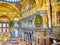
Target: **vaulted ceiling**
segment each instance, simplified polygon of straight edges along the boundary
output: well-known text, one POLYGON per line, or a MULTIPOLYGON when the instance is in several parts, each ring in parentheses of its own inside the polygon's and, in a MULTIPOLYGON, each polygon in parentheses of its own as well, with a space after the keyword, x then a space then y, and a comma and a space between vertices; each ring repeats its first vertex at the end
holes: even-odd
MULTIPOLYGON (((29 11, 35 8, 34 7, 36 7, 37 9, 40 9, 40 4, 43 5, 43 2, 46 3, 46 0, 45 1, 42 1, 42 0, 22 0, 21 2, 16 2, 16 3, 9 3, 9 2, 6 2, 4 4, 1 3, 0 5, 2 4, 2 6, 0 6, 0 11, 7 11, 7 12, 12 12, 12 13, 15 12, 17 16, 17 13, 16 12, 19 12, 20 18, 22 16, 23 13, 26 13, 27 11, 29 11), (8 3, 9 5, 6 4, 8 3), (16 12, 15 11, 16 11, 16 12)), ((13 13, 12 15, 14 15, 13 13)), ((9 15, 9 14, 8 14, 9 15)), ((16 17, 16 16, 15 17, 16 17)))

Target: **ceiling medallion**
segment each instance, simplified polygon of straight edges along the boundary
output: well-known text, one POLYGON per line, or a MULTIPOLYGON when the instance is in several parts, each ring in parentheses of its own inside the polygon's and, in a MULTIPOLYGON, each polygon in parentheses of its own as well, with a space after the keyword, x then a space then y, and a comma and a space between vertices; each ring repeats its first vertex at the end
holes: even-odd
POLYGON ((17 2, 21 2, 23 0, 3 0, 1 1, 8 2, 14 3, 17 2))

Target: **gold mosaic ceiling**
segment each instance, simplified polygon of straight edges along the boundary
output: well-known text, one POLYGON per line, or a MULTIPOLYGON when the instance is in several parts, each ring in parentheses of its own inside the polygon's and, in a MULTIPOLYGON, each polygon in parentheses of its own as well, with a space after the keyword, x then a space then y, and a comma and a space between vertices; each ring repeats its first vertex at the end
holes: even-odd
POLYGON ((15 12, 16 11, 17 13, 17 10, 13 7, 12 6, 5 3, 0 3, 0 11, 4 11, 11 12, 15 12))
POLYGON ((20 18, 19 10, 13 5, 9 3, 1 2, 0 5, 0 16, 3 16, 4 15, 10 18, 10 19, 19 18, 20 18))
POLYGON ((16 3, 6 3, 8 2, 4 3, 0 3, 0 15, 7 15, 8 15, 10 18, 12 14, 12 17, 16 17, 17 18, 18 17, 19 19, 22 14, 23 13, 30 10, 35 7, 36 7, 38 11, 40 8, 40 4, 43 5, 47 4, 46 3, 46 0, 42 1, 43 0, 23 0, 23 1, 16 3), (27 6, 28 4, 29 6, 30 7, 27 6), (26 10, 26 8, 27 8, 27 9, 26 10), (2 12, 3 12, 3 13, 2 14, 2 12), (6 14, 6 13, 7 13, 8 14, 6 14), (18 15, 20 16, 17 16, 18 15))

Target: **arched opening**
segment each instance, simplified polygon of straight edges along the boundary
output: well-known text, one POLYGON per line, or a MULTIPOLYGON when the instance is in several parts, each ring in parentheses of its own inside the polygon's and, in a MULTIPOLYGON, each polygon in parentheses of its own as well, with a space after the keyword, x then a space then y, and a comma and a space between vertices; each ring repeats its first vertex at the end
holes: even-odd
POLYGON ((37 27, 41 27, 43 22, 42 16, 38 14, 37 16, 36 14, 35 21, 35 26, 37 27))
MULTIPOLYGON (((18 23, 19 23, 20 13, 19 13, 19 10, 13 5, 9 3, 6 3, 6 2, 0 2, 0 31, 1 33, 6 33, 8 35, 10 34, 11 37, 11 33, 10 33, 11 31, 10 30, 11 28, 10 28, 10 22, 11 22, 11 19, 14 22, 14 25, 11 27, 14 28, 13 30, 17 30, 13 33, 14 37, 15 37, 16 34, 16 37, 18 37, 17 35, 18 35, 18 30, 19 30, 18 27, 19 27, 19 24, 18 23), (18 19, 18 20, 17 20, 18 19), (9 34, 8 33, 9 33, 9 34)), ((2 37, 4 37, 2 36, 2 37)), ((13 32, 13 31, 12 31, 13 32)), ((3 35, 3 34, 2 34, 3 35)), ((6 36, 7 37, 7 36, 6 36)), ((9 38, 9 37, 8 37, 9 38)), ((3 39, 4 40, 4 39, 3 39)))
POLYGON ((9 23, 10 19, 8 16, 3 15, 1 16, 0 17, 0 32, 9 32, 9 28, 7 27, 9 27, 9 23))
POLYGON ((8 16, 4 15, 3 15, 1 16, 0 17, 0 21, 10 21, 10 18, 8 16))

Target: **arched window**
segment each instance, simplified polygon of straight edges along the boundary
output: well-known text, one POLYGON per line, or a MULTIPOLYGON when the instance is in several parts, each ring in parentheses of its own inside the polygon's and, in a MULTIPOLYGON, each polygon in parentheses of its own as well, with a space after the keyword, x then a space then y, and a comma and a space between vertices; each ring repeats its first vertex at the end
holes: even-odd
POLYGON ((13 30, 15 31, 11 32, 11 37, 14 38, 18 38, 19 34, 19 31, 17 30, 13 30))

